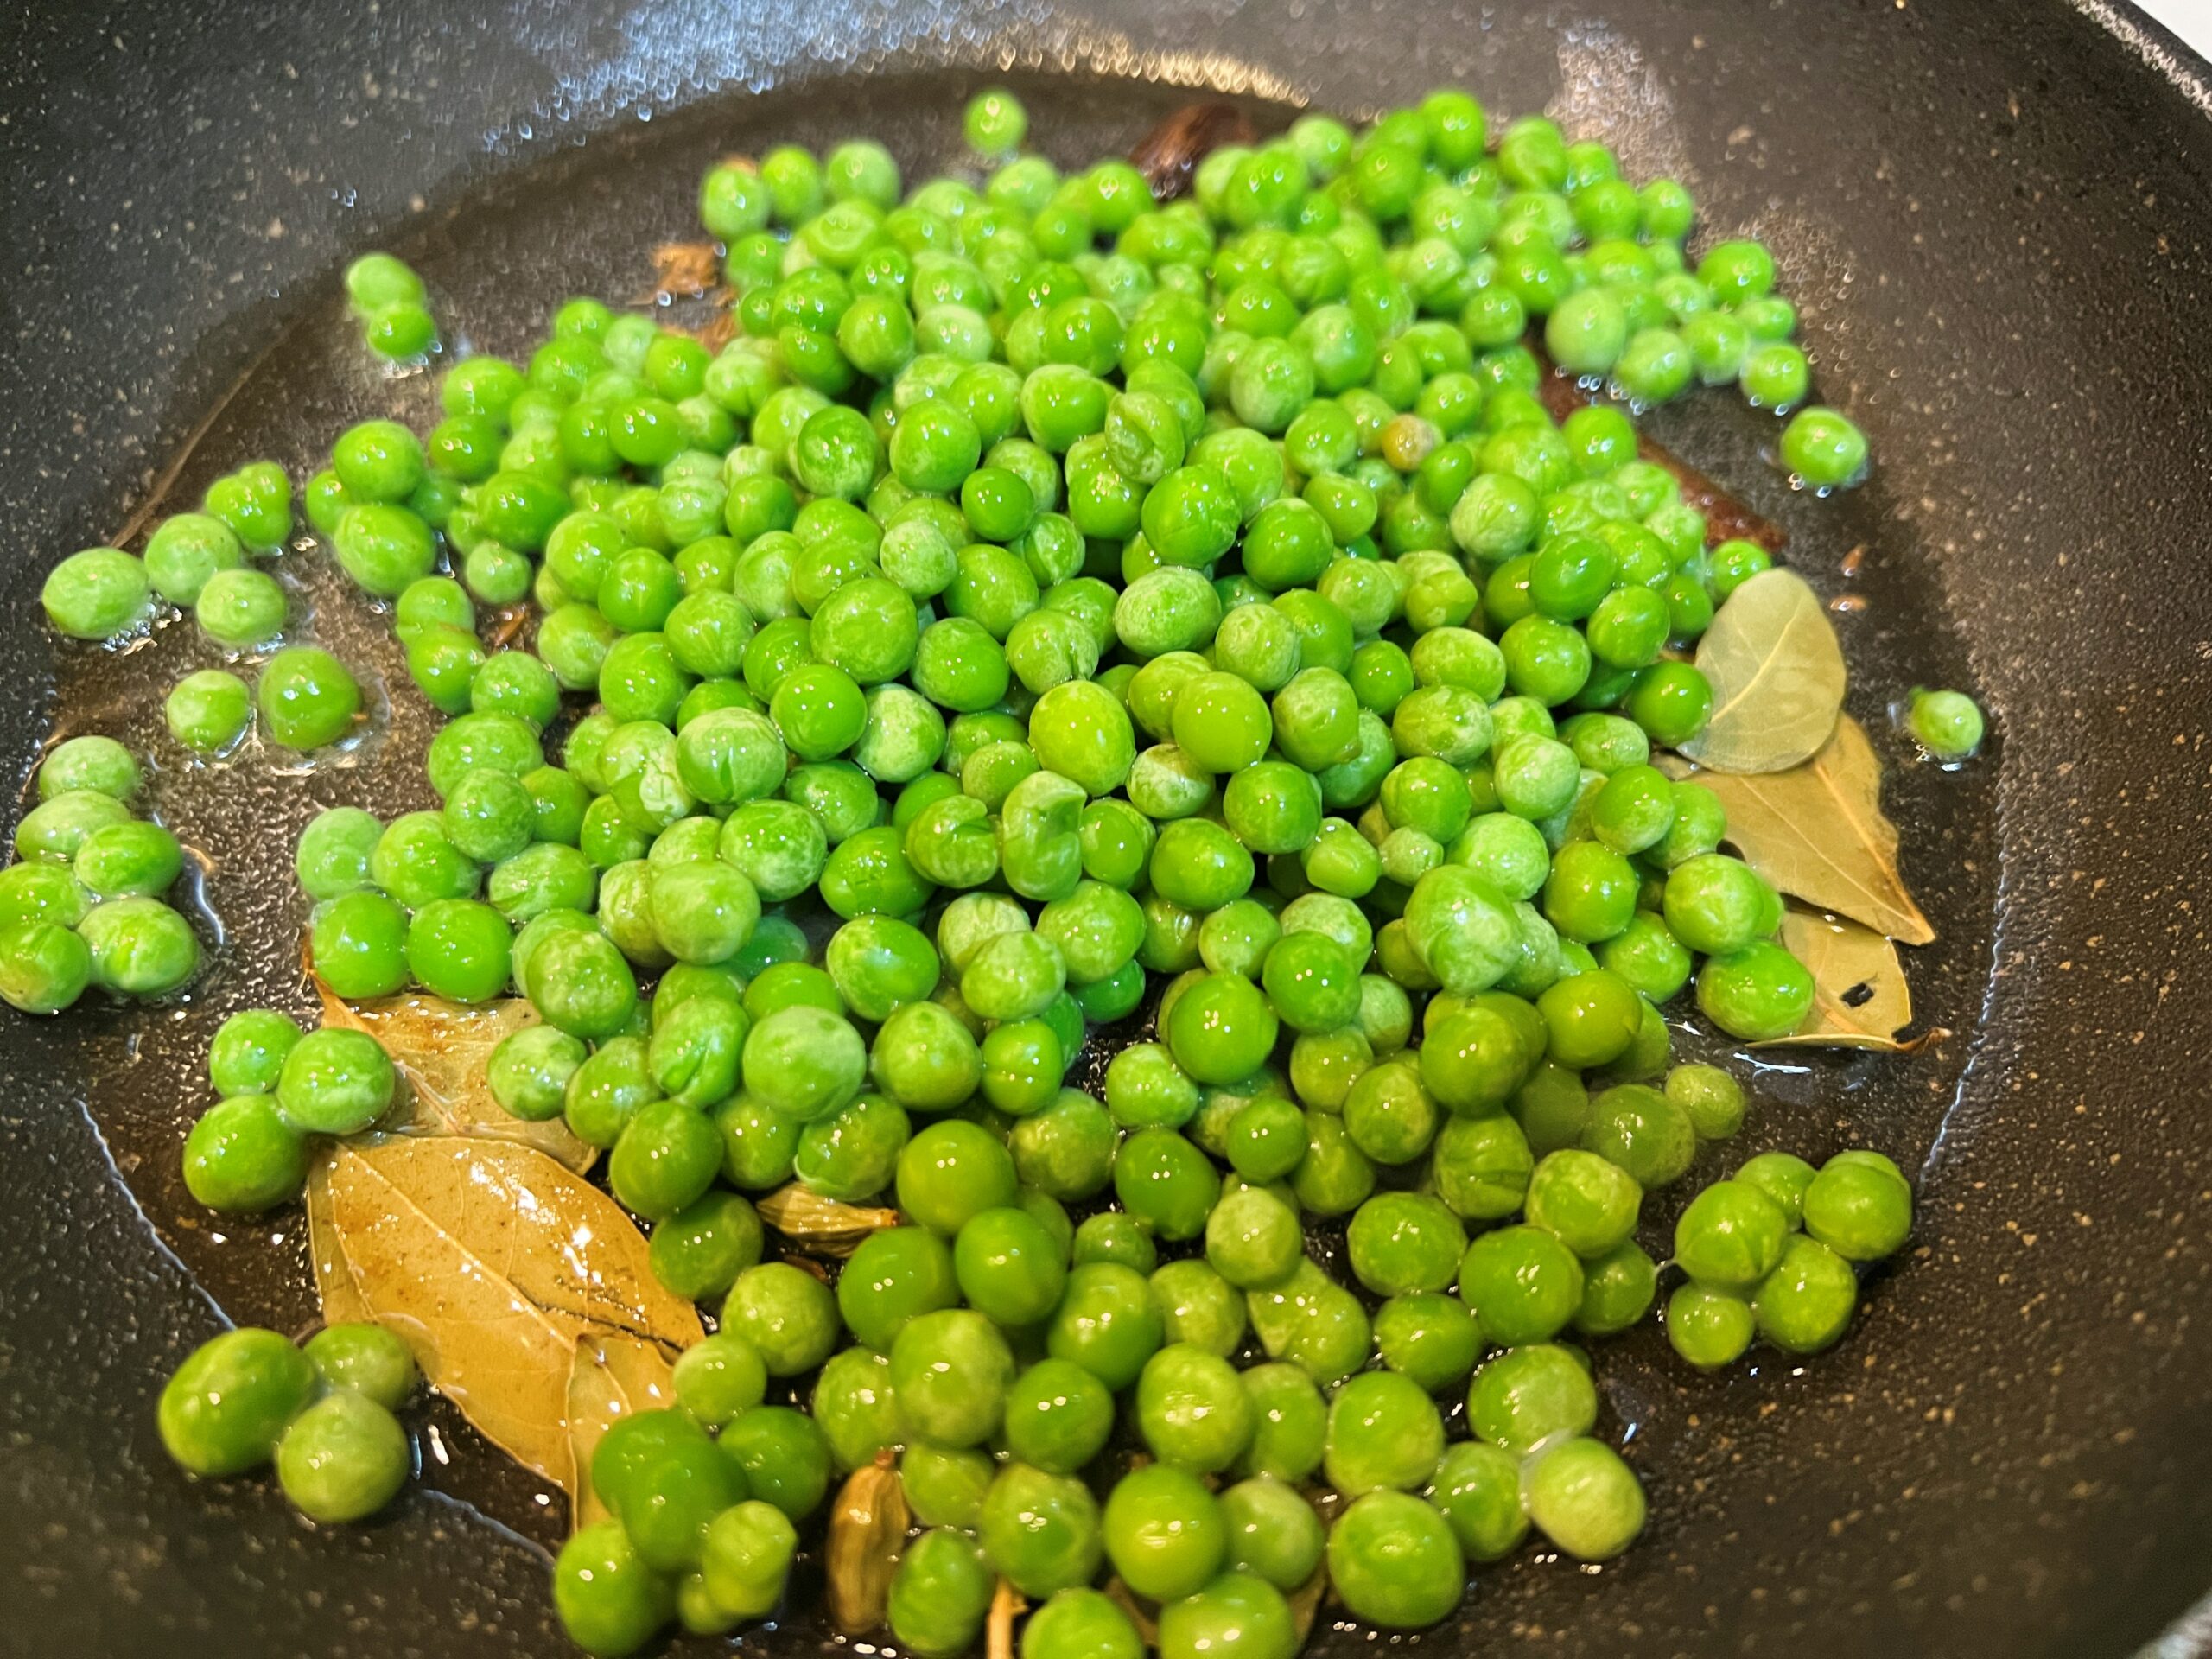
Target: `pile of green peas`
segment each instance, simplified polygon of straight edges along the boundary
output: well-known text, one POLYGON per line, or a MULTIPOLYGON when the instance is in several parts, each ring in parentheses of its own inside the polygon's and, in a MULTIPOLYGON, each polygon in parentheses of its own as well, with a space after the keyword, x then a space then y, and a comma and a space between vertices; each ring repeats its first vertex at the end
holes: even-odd
POLYGON ((207 1071, 219 1100, 200 1115, 183 1142, 184 1183, 197 1202, 224 1214, 257 1214, 299 1198, 308 1176, 311 1136, 346 1136, 365 1132, 383 1117, 398 1095, 398 1069, 377 1039, 359 1029, 331 1026, 305 1034, 289 1015, 270 1009, 248 1009, 227 1017, 210 1044, 207 1071))
MULTIPOLYGON (((1688 988, 1714 1027, 1747 1041, 1796 1030, 1814 985, 1777 940, 1782 899, 1722 843, 1719 798, 1650 764, 1704 727, 1713 692, 1681 654, 1768 554, 1707 531, 1615 404, 1549 416, 1525 329, 1634 408, 1723 378, 1777 410, 1803 403, 1805 364, 1764 249, 1724 242, 1689 265, 1690 198, 1532 118, 1491 136, 1475 99, 1446 91, 1355 132, 1323 115, 1199 164, 1194 199, 1161 207, 1123 162, 1068 175, 1030 154, 1019 101, 989 92, 967 115, 981 173, 905 188, 894 158, 868 141, 713 168, 699 213, 723 249, 738 336, 722 350, 585 298, 563 304, 526 366, 474 356, 445 372, 435 429, 363 423, 302 492, 307 522, 358 586, 391 606, 415 683, 448 717, 428 758, 435 812, 325 811, 298 843, 316 974, 339 995, 527 996, 540 1015, 491 1058, 498 1102, 605 1149, 607 1185, 650 1228, 652 1270, 719 1319, 676 1368, 677 1407, 619 1422, 588 1471, 610 1514, 563 1547, 554 1594, 569 1633, 597 1655, 769 1616, 834 1482, 893 1452, 915 1521, 887 1604, 892 1635, 923 1656, 966 1651, 1002 1577, 1032 1601, 1024 1659, 1142 1650, 1103 1573, 1158 1609, 1162 1653, 1296 1651, 1289 1598, 1322 1567, 1354 1615, 1390 1630, 1433 1624, 1531 1526, 1581 1560, 1610 1560, 1641 1529, 1643 1491, 1597 1427, 1597 1391, 1579 1348, 1644 1317, 1662 1270, 1634 1238, 1643 1199, 1743 1122, 1743 1093, 1724 1071, 1670 1063, 1666 1007, 1688 988), (757 1196, 795 1182, 823 1199, 897 1204, 829 1284, 765 1253, 757 1196), (1157 1012, 1089 1093, 1067 1083, 1090 1028, 1141 1014, 1157 1012), (537 609, 529 649, 486 650, 478 607, 537 609), (1306 1255, 1311 1224, 1342 1224, 1355 1292, 1306 1255), (1118 1423, 1151 1461, 1098 1483, 1118 1423), (1435 1396, 1465 1389, 1472 1440, 1449 1443, 1435 1396), (1325 1527, 1302 1485, 1347 1500, 1325 1527)), ((295 1058, 323 1039, 257 1013, 227 1025, 187 1177, 212 1205, 254 1211, 298 1191, 302 1136, 366 1128, 375 1062, 337 1053, 286 1097, 295 1058)), ((1865 440, 1833 411, 1799 409, 1781 448, 1799 480, 1826 491, 1864 469, 1865 440)), ((408 296, 374 256, 348 272, 354 295, 408 296)))
POLYGON ((171 515, 149 532, 141 557, 116 548, 86 549, 58 563, 41 588, 41 601, 50 624, 64 636, 111 643, 138 632, 166 606, 192 613, 201 635, 238 666, 253 667, 252 686, 232 667, 203 669, 183 677, 167 696, 163 711, 170 734, 193 757, 213 760, 234 752, 253 724, 257 705, 268 741, 295 751, 321 749, 352 733, 362 709, 362 691, 352 671, 329 652, 310 645, 286 642, 290 605, 283 586, 252 560, 282 551, 295 531, 290 480, 274 462, 258 461, 217 480, 207 490, 200 510, 171 515))
POLYGON ((386 1507, 416 1466, 413 1441, 395 1414, 415 1391, 418 1376, 413 1356, 403 1341, 378 1324, 327 1325, 299 1345, 272 1330, 232 1328, 203 1344, 187 1357, 163 1389, 157 1406, 158 1433, 171 1458, 189 1474, 204 1478, 235 1478, 274 1462, 280 1486, 292 1505, 318 1524, 359 1522, 386 1507))
POLYGON ((170 830, 135 815, 130 805, 143 785, 142 767, 129 749, 111 737, 86 735, 66 740, 46 755, 36 773, 37 804, 22 817, 14 833, 15 863, 0 871, 0 998, 25 1014, 52 1014, 71 1007, 92 985, 120 996, 162 997, 185 988, 200 969, 202 950, 194 927, 167 899, 184 874, 185 852, 170 830))
POLYGON ((1791 1355, 1815 1354, 1834 1344, 1847 1329, 1859 1299, 1858 1267, 1886 1259, 1904 1246, 1912 1225, 1912 1188, 1896 1164, 1880 1153, 1861 1149, 1838 1153, 1818 1168, 1787 1153, 1771 1152, 1748 1160, 1732 1178, 1709 1184, 1685 1209, 1675 1224, 1674 1261, 1688 1278, 1670 1296, 1666 1307, 1666 1332, 1678 1355, 1707 1370, 1734 1363, 1758 1338, 1791 1355))

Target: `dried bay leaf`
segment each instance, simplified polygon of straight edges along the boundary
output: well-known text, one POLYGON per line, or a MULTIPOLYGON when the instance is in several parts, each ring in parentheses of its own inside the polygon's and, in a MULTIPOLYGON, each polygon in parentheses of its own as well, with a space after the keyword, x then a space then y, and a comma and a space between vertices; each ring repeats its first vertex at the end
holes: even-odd
POLYGON ((884 1624, 891 1583, 911 1519, 893 1451, 880 1451, 874 1462, 855 1471, 840 1491, 828 1529, 823 1558, 828 1606, 835 1627, 849 1637, 864 1636, 884 1624))
POLYGON ((476 1427, 527 1467, 574 1492, 575 1467, 569 1422, 569 1394, 578 1340, 595 1325, 682 1349, 703 1335, 694 1306, 662 1289, 650 1271, 645 1239, 613 1200, 549 1156, 524 1146, 474 1137, 396 1135, 340 1144, 331 1155, 327 1179, 331 1229, 367 1313, 407 1340, 428 1382, 453 1401, 476 1427))
POLYGON ((841 1259, 849 1256, 867 1237, 877 1231, 900 1225, 904 1217, 894 1209, 855 1206, 820 1196, 795 1181, 758 1201, 756 1207, 760 1218, 804 1252, 841 1259))
POLYGON ((1703 731, 1681 746, 1681 752, 1708 770, 1737 774, 1776 772, 1798 765, 1818 753, 1835 730, 1846 683, 1845 663, 1832 624, 1816 594, 1793 571, 1774 567, 1742 583, 1725 601, 1699 643, 1694 662, 1713 689, 1712 717, 1703 731))
POLYGON ((1809 761, 1784 772, 1758 775, 1737 775, 1700 769, 1685 774, 1720 798, 1728 817, 1725 841, 1777 890, 1813 907, 1846 917, 1904 944, 1932 943, 1936 933, 1904 886, 1897 864, 1898 830, 1879 810, 1880 766, 1863 728, 1845 715, 1827 744, 1809 761))
POLYGON ((335 995, 317 979, 324 1024, 363 1031, 378 1040, 408 1082, 407 1097, 380 1128, 397 1134, 480 1136, 534 1147, 580 1173, 590 1169, 597 1154, 572 1134, 559 1118, 536 1123, 512 1116, 491 1093, 486 1069, 491 1053, 512 1033, 540 1023, 536 1010, 524 998, 507 998, 471 1006, 417 993, 353 1004, 335 995))
POLYGON ((326 1325, 372 1321, 373 1316, 363 1297, 336 1232, 331 1212, 329 1179, 336 1152, 329 1149, 315 1158, 308 1171, 304 1194, 309 1258, 326 1325))
POLYGON ((636 1412, 668 1408, 676 1403, 672 1363, 660 1344, 619 1332, 594 1328, 585 1332, 575 1344, 567 1392, 566 1414, 575 1473, 571 1494, 571 1529, 577 1529, 608 1516, 610 1512, 594 1491, 589 1476, 592 1456, 601 1440, 616 1421, 636 1412))
POLYGON ((347 1192, 356 1193, 355 1221, 368 1198, 382 1198, 384 1212, 412 1224, 392 1236, 391 1243, 406 1249, 420 1243, 416 1231, 433 1228, 533 1302, 584 1323, 597 1323, 683 1348, 702 1335, 695 1304, 664 1289, 649 1269, 646 1238, 612 1198, 545 1154, 528 1147, 471 1137, 393 1136, 342 1145, 332 1177, 333 1211, 349 1260, 365 1290, 370 1275, 354 1227, 348 1225, 347 1192))
POLYGON ((1792 906, 1784 915, 1781 941, 1809 970, 1816 982, 1814 1006, 1798 1031, 1753 1047, 1821 1046, 1903 1052, 1916 1047, 1928 1038, 1900 1042, 1896 1034, 1912 1022, 1910 995, 1896 942, 1861 925, 1792 906))

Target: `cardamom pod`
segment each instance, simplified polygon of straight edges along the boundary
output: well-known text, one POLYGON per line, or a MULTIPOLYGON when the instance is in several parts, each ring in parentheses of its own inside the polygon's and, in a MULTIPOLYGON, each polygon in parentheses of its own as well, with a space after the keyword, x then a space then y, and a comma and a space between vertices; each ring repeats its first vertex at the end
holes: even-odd
POLYGON ((794 1182, 759 1201, 756 1208, 760 1219, 791 1241, 797 1249, 810 1254, 845 1259, 872 1233, 901 1224, 902 1217, 895 1209, 859 1207, 823 1197, 794 1182))
POLYGON ((878 1453, 877 1461, 854 1472, 840 1492, 828 1530, 824 1557, 828 1609, 835 1626, 847 1637, 860 1637, 882 1624, 898 1557, 911 1520, 893 1452, 887 1449, 878 1453))

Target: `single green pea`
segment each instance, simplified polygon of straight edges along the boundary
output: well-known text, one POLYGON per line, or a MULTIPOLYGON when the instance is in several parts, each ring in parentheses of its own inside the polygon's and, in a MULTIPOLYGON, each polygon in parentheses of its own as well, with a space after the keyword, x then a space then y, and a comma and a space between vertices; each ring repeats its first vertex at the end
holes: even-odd
MULTIPOLYGON (((701 1302, 725 1296, 741 1274, 758 1263, 762 1249, 762 1226, 752 1205, 738 1193, 711 1190, 693 1203, 661 1220, 652 1229, 648 1256, 656 1278, 672 1293, 701 1302)), ((719 1125, 715 1124, 718 1153, 724 1153, 719 1125)))
POLYGON ((1134 1471, 1117 1483, 1105 1506, 1103 1519, 1105 1549, 1122 1580, 1138 1593, 1164 1602, 1194 1593, 1211 1580, 1227 1558, 1228 1529, 1216 1498, 1192 1474, 1163 1463, 1134 1471))
POLYGON ((185 1140, 182 1167, 188 1189, 198 1202, 224 1213, 256 1214, 298 1197, 306 1179, 308 1155, 303 1137, 286 1122, 269 1096, 254 1094, 224 1099, 201 1115, 185 1140))
POLYGON ((982 1502, 995 1476, 996 1467, 988 1452, 976 1448, 944 1448, 914 1440, 904 1448, 899 1466, 906 1497, 915 1520, 923 1526, 972 1529, 980 1518, 982 1502))
POLYGON ((1870 1155, 1846 1154, 1830 1160, 1802 1192, 1802 1213, 1804 1232, 1851 1262, 1872 1262, 1893 1254, 1904 1245, 1911 1228, 1911 1190, 1894 1165, 1870 1155))
POLYGON ((1964 692, 1915 688, 1907 706, 1904 724, 1915 741, 1933 758, 1948 764, 1968 759, 1979 749, 1986 731, 1985 719, 1980 706, 1964 692))
POLYGON ((143 620, 152 599, 152 583, 146 567, 135 556, 113 548, 92 548, 71 555, 53 568, 41 588, 41 600, 50 625, 63 634, 79 639, 105 640, 127 631, 143 620))
POLYGON ((1816 1175, 1812 1165, 1787 1153, 1774 1152, 1760 1154, 1747 1160, 1738 1170, 1733 1179, 1762 1192, 1780 1208, 1792 1230, 1802 1225, 1804 1196, 1816 1175))
POLYGON ((1484 1562, 1500 1560, 1511 1554, 1525 1537, 1529 1522, 1520 1500, 1520 1459, 1492 1445, 1471 1440, 1447 1447, 1428 1497, 1446 1522, 1469 1561, 1484 1562))
POLYGON ((412 1353, 403 1340, 389 1329, 375 1323, 344 1323, 327 1325, 302 1345, 325 1388, 355 1392, 389 1411, 397 1411, 411 1395, 420 1377, 412 1353))
POLYGON ((1433 1292, 1418 1292, 1389 1297, 1375 1313, 1374 1335, 1377 1354, 1389 1369, 1408 1377, 1429 1393, 1436 1393, 1464 1382, 1471 1371, 1482 1349, 1479 1323, 1470 1306, 1453 1296, 1433 1292))
POLYGON ((798 1546, 798 1537, 787 1512, 772 1503, 752 1500, 737 1504, 714 1517, 701 1541, 698 1579, 713 1611, 721 1619, 758 1618, 772 1612, 784 1599, 786 1583, 798 1546))
POLYGON ((1580 1257, 1601 1257, 1628 1239, 1637 1221, 1643 1192, 1636 1179, 1619 1166, 1595 1154, 1572 1148, 1549 1153, 1532 1172, 1526 1202, 1529 1221, 1556 1236, 1580 1257))
POLYGON ((867 1051, 858 1032, 843 1017, 817 1007, 793 1004, 760 1016, 746 1039, 742 1066, 745 1088, 749 1094, 772 1109, 804 1122, 818 1118, 839 1109, 856 1095, 866 1073, 867 1051))
POLYGON ((1656 1294, 1657 1265, 1632 1239, 1585 1263, 1585 1284, 1581 1304, 1573 1320, 1574 1329, 1586 1336, 1616 1335, 1639 1322, 1650 1307, 1656 1294))
POLYGON ((1012 1157, 1002 1141, 982 1126, 956 1118, 931 1123, 914 1135, 899 1155, 897 1179, 899 1208, 914 1222, 946 1238, 957 1236, 972 1218, 984 1211, 1014 1205, 1018 1186, 1012 1157))
POLYGON ((1634 1472, 1611 1446, 1580 1434, 1544 1450, 1531 1461, 1524 1475, 1525 1502, 1530 1519, 1554 1544, 1581 1560, 1607 1560, 1624 1551, 1642 1529, 1646 1510, 1645 1497, 1634 1472))
POLYGON ((1443 1452, 1443 1425, 1436 1406, 1420 1385, 1395 1370, 1364 1372, 1344 1384, 1330 1408, 1325 1468, 1332 1484, 1348 1498, 1381 1489, 1417 1490, 1427 1484, 1443 1452))
POLYGON ((1031 1613, 1023 1629, 1021 1659, 1141 1659, 1145 1644, 1126 1612, 1104 1592, 1087 1588, 1071 1587, 1058 1591, 1031 1613))
POLYGON ((311 1404, 288 1427, 276 1450, 276 1465, 280 1484, 289 1501, 313 1521, 328 1524, 361 1520, 384 1508, 397 1492, 414 1467, 413 1448, 404 1430, 385 1405, 362 1393, 341 1388, 311 1404))
POLYGON ((1458 1537, 1438 1509, 1421 1498, 1402 1491, 1377 1490, 1358 1497, 1342 1512, 1330 1533, 1327 1555, 1331 1580, 1355 1617, 1386 1629, 1420 1629, 1440 1622, 1457 1607, 1465 1589, 1465 1563, 1458 1537))
POLYGON ((1543 1229, 1524 1225, 1503 1228, 1476 1237, 1461 1265, 1459 1284, 1459 1295, 1476 1310, 1487 1337, 1507 1346, 1548 1340, 1567 1325, 1580 1303, 1584 1278, 1581 1264, 1568 1248, 1543 1229))
POLYGON ((899 1644, 925 1659, 950 1659, 967 1649, 982 1630, 993 1592, 994 1576, 980 1546, 962 1532, 942 1527, 927 1532, 906 1548, 889 1591, 887 1622, 899 1644))
POLYGON ((1710 957, 1698 975, 1697 993, 1700 1009, 1726 1033, 1742 1040, 1756 1042, 1786 1035, 1801 1026, 1811 1009, 1815 985, 1809 971, 1781 945, 1761 938, 1723 956, 1710 957))
POLYGON ((1678 1287, 1668 1300, 1665 1323, 1669 1343, 1679 1355, 1700 1370, 1712 1370, 1733 1363, 1749 1346, 1758 1331, 1751 1303, 1734 1293, 1692 1281, 1678 1287))

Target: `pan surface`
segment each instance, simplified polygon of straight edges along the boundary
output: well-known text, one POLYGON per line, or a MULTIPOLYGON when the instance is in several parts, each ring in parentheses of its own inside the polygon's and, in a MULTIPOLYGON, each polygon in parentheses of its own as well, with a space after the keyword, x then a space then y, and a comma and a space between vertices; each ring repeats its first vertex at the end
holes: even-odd
MULTIPOLYGON (((314 1313, 296 1216, 217 1229, 181 1190, 176 1147, 205 1099, 204 1044, 222 1014, 264 1002, 303 1010, 289 847, 317 804, 424 805, 420 757, 432 725, 387 630, 315 554, 284 561, 311 631, 391 689, 378 734, 347 763, 282 777, 261 757, 195 771, 156 733, 161 691, 208 657, 177 626, 121 658, 52 640, 35 604, 43 568, 264 454, 302 479, 346 421, 431 407, 427 379, 385 380, 343 323, 335 272, 353 252, 388 245, 425 272, 450 330, 512 355, 567 293, 642 294, 650 244, 685 235, 702 164, 775 139, 879 136, 913 174, 953 158, 961 100, 988 79, 1020 90, 1039 143, 1064 164, 1127 145, 1196 87, 1228 92, 1277 127, 1303 102, 1357 114, 1456 82, 1507 115, 1541 109, 1695 190, 1708 232, 1764 236, 1804 311, 1820 390, 1869 430, 1875 477, 1840 504, 1792 499, 1765 458, 1772 425, 1719 397, 1667 413, 1657 434, 1791 530, 1791 560, 1840 612, 1855 712, 1885 756, 1910 880, 1942 935, 1910 964, 1920 1016, 1957 1033, 1910 1057, 1823 1056, 1762 1068, 1745 1151, 1873 1144, 1921 1175, 1916 1249, 1879 1277, 1849 1338, 1823 1359, 1690 1377, 1649 1327, 1599 1352, 1608 1418, 1654 1499, 1645 1541, 1602 1573, 1532 1554, 1481 1573, 1459 1617, 1408 1647, 1485 1652, 1515 1638, 1559 1655, 2125 1655, 2156 1636, 2206 1591, 2212 1507, 2208 1277, 2207 734, 2212 641, 2203 296, 2212 287, 2212 88, 2146 24, 2048 3, 1319 3, 720 6, 677 1, 326 8, 207 3, 53 8, 0 27, 0 224, 7 227, 0 767, 22 785, 49 737, 101 729, 150 747, 157 811, 206 858, 205 895, 226 944, 186 1007, 0 1021, 0 1565, 11 1610, 0 1651, 132 1656, 212 1637, 239 1656, 559 1652, 538 1546, 558 1539, 561 1510, 440 1407, 426 1418, 423 1485, 371 1527, 317 1533, 262 1482, 192 1490, 162 1457, 150 1413, 162 1378, 221 1316, 293 1327, 314 1313), (1957 774, 1912 764, 1884 710, 1916 681, 1974 688, 1993 713, 1992 750, 1957 774)), ((806 1621, 745 1642, 765 1654, 813 1652, 824 1637, 806 1621)))

